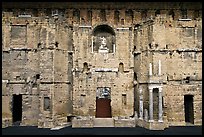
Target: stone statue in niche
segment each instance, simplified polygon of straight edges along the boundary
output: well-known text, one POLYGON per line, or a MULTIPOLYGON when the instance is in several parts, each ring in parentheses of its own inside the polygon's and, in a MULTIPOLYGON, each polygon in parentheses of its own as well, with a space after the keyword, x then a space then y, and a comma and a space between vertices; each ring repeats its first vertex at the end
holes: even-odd
POLYGON ((99 48, 99 53, 108 53, 109 51, 108 47, 107 46, 107 41, 105 37, 101 37, 100 36, 101 44, 99 48))

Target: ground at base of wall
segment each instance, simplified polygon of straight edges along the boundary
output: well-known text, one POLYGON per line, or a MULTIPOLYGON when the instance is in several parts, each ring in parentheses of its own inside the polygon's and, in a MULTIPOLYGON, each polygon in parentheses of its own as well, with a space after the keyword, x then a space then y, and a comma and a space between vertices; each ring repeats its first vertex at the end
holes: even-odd
POLYGON ((202 135, 202 126, 180 126, 170 127, 164 130, 149 130, 144 128, 138 127, 120 127, 116 128, 114 127, 104 128, 106 127, 101 128, 97 127, 91 128, 79 128, 65 127, 58 130, 52 130, 48 128, 38 128, 35 126, 11 126, 13 127, 2 128, 2 135, 202 135))

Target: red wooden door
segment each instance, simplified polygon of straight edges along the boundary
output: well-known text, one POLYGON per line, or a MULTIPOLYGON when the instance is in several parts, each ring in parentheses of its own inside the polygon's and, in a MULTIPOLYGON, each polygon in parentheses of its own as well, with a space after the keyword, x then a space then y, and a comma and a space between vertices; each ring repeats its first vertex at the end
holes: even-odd
POLYGON ((111 118, 112 117, 111 114, 111 104, 110 106, 111 99, 105 98, 100 98, 96 99, 96 118, 111 118))

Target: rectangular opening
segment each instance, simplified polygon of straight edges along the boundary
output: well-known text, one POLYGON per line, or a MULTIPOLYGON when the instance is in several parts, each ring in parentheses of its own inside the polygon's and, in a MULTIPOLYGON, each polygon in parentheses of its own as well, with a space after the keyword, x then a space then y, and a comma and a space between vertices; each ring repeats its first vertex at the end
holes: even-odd
POLYGON ((184 102, 185 116, 185 122, 188 123, 194 124, 194 116, 193 101, 193 95, 184 95, 184 102))
POLYGON ((20 124, 22 120, 22 95, 13 95, 13 103, 12 114, 13 124, 16 125, 20 125, 20 124))
POLYGON ((80 100, 80 107, 83 107, 85 103, 85 99, 86 95, 82 94, 81 93, 80 100))
POLYGON ((126 94, 122 94, 122 104, 123 106, 127 105, 127 99, 126 94))
POLYGON ((72 122, 73 116, 67 116, 67 122, 72 122))
POLYGON ((50 98, 48 97, 44 97, 44 110, 46 111, 50 111, 50 98))
POLYGON ((153 88, 153 118, 154 120, 158 120, 158 118, 159 112, 158 114, 159 108, 159 89, 157 88, 153 88))
POLYGON ((96 113, 95 117, 98 118, 110 118, 112 117, 111 106, 111 88, 109 87, 98 87, 96 91, 96 113))

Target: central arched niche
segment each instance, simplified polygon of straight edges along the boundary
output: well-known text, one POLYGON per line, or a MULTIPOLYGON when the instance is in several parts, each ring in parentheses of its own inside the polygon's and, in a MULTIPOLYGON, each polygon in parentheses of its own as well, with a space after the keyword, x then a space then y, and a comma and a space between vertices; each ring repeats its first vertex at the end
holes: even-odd
POLYGON ((102 53, 111 53, 115 52, 115 33, 111 26, 105 25, 100 25, 96 27, 95 27, 93 31, 93 52, 102 53))

